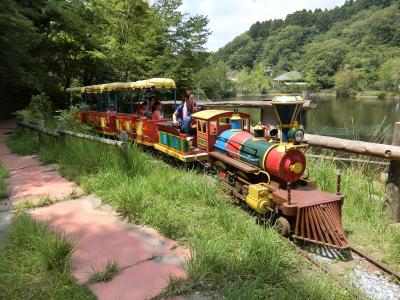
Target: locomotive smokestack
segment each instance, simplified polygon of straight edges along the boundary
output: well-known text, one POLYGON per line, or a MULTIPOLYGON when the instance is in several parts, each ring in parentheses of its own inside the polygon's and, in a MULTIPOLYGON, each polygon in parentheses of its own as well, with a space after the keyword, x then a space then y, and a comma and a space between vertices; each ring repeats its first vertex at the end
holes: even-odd
POLYGON ((281 96, 277 96, 272 100, 272 104, 274 108, 278 122, 278 126, 281 131, 280 143, 287 143, 289 140, 289 130, 299 127, 296 120, 301 110, 302 106, 305 102, 300 96, 283 95, 281 96))

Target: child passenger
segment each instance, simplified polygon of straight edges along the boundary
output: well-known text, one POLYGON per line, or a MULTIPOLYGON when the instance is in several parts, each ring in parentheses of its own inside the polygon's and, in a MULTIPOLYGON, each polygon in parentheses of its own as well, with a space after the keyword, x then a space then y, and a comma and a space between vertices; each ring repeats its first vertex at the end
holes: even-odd
POLYGON ((154 103, 152 110, 152 120, 161 120, 163 118, 162 111, 162 102, 158 100, 154 103))

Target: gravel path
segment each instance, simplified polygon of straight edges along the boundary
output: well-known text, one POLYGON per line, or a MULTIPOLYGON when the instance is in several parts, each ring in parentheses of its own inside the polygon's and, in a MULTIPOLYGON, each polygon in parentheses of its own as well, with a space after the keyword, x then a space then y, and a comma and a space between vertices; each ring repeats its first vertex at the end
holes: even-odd
POLYGON ((350 275, 350 277, 354 284, 360 288, 366 295, 372 299, 381 300, 400 300, 400 286, 391 282, 385 277, 378 272, 372 273, 356 267, 350 275))

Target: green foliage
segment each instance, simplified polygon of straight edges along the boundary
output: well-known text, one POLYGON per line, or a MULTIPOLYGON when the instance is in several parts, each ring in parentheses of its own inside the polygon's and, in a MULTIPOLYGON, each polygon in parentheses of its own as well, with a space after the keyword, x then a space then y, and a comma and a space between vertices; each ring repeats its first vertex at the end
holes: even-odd
POLYGON ((268 91, 271 87, 270 78, 265 77, 265 68, 263 64, 258 64, 254 69, 250 71, 247 69, 242 69, 236 73, 236 79, 235 83, 237 91, 244 93, 249 92, 259 92, 264 93, 268 91))
POLYGON ((201 89, 205 92, 206 96, 213 99, 217 99, 222 97, 227 96, 231 93, 233 86, 233 82, 227 77, 228 69, 226 64, 221 61, 214 66, 209 66, 202 69, 197 72, 194 77, 196 82, 200 85, 201 89))
POLYGON ((13 134, 8 137, 6 141, 7 145, 12 152, 17 154, 24 155, 37 153, 39 150, 39 139, 37 133, 33 133, 28 129, 19 127, 13 131, 13 134))
POLYGON ((5 181, 6 179, 9 175, 8 171, 0 164, 0 199, 6 198, 8 195, 8 190, 7 185, 5 181))
POLYGON ((64 235, 54 232, 50 226, 44 223, 38 223, 25 214, 21 214, 15 218, 8 232, 0 253, 0 295, 5 299, 95 299, 94 295, 90 293, 87 287, 79 285, 70 274, 68 265, 72 253, 75 248, 75 243, 69 238, 64 235))
POLYGON ((79 113, 88 109, 88 106, 84 104, 75 104, 77 105, 72 105, 66 110, 59 110, 57 115, 56 118, 60 125, 61 125, 67 130, 82 132, 86 131, 90 128, 85 124, 80 123, 79 113))
POLYGON ((46 120, 51 118, 52 112, 52 104, 49 98, 45 93, 42 93, 37 95, 32 96, 31 100, 28 106, 24 109, 16 112, 17 116, 24 118, 27 122, 35 124, 39 120, 46 120))
POLYGON ((179 9, 183 1, 178 0, 158 0, 151 3, 144 0, 133 1, 119 0, 110 2, 105 0, 41 0, 29 5, 23 1, 13 0, 5 0, 0 3, 0 39, 4 42, 0 50, 0 58, 3 64, 0 74, 0 97, 7 100, 1 112, 7 114, 15 110, 24 108, 32 95, 42 91, 49 95, 56 108, 64 107, 63 94, 64 90, 71 85, 78 86, 109 82, 136 80, 152 77, 169 77, 174 78, 182 90, 194 87, 193 72, 204 67, 207 56, 203 47, 209 34, 207 27, 208 21, 206 17, 199 15, 182 14, 179 9))
POLYGON ((400 58, 392 58, 385 62, 381 67, 379 71, 379 81, 381 88, 388 91, 399 92, 400 92, 400 58))
POLYGON ((358 86, 358 76, 354 71, 347 69, 338 72, 335 77, 335 84, 338 95, 343 96, 347 96, 355 92, 358 86))
POLYGON ((389 84, 390 80, 397 82, 396 67, 383 71, 391 74, 385 83, 384 78, 380 69, 387 61, 387 69, 391 61, 400 55, 400 10, 398 1, 390 0, 360 0, 358 1, 346 1, 342 6, 323 11, 319 9, 312 11, 301 10, 287 16, 285 20, 270 20, 253 24, 247 32, 242 34, 226 45, 211 56, 212 61, 216 62, 221 60, 227 63, 229 67, 238 71, 245 69, 252 70, 259 64, 272 66, 274 76, 278 76, 284 72, 295 70, 301 71, 313 89, 334 87, 336 75, 340 70, 347 69, 354 71, 358 77, 357 90, 374 90, 378 85, 389 91, 398 91, 398 84, 389 84))

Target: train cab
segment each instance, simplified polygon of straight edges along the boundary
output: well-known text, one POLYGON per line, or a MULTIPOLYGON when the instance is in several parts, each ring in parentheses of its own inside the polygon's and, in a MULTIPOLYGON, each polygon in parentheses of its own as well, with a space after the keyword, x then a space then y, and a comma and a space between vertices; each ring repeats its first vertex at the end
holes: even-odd
POLYGON ((231 128, 231 120, 236 116, 240 117, 240 129, 248 131, 250 130, 250 116, 245 113, 228 111, 220 110, 205 110, 193 114, 192 117, 195 123, 197 130, 197 145, 199 149, 203 149, 207 151, 214 151, 214 145, 216 142, 219 135, 223 132, 231 128))

